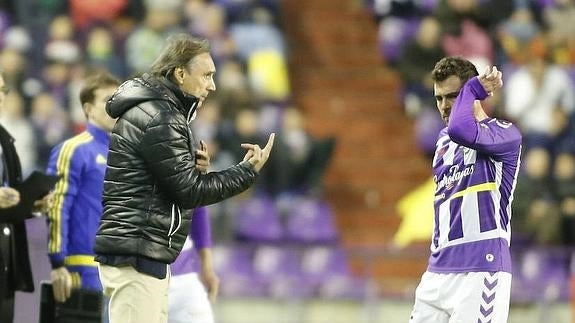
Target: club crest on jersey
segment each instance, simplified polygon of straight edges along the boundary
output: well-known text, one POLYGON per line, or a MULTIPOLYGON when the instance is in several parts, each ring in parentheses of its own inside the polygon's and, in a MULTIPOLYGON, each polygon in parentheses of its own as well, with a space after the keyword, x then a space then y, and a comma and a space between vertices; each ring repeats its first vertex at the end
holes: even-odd
POLYGON ((487 123, 490 123, 495 122, 496 125, 500 127, 505 129, 509 128, 512 124, 511 122, 505 120, 501 120, 494 118, 487 123))
POLYGON ((99 164, 105 164, 107 163, 107 159, 101 154, 98 154, 96 158, 96 163, 99 164))
POLYGON ((496 119, 496 121, 495 121, 498 126, 505 129, 509 128, 509 127, 513 124, 507 121, 496 119))

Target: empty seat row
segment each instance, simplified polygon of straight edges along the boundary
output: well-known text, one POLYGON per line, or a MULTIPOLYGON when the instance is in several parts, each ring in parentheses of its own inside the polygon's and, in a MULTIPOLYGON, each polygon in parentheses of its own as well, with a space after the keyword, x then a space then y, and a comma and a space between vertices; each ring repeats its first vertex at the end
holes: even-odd
POLYGON ((352 299, 361 299, 366 291, 366 283, 363 278, 353 275, 349 269, 345 253, 342 249, 335 246, 291 247, 283 247, 272 245, 255 245, 243 244, 231 246, 215 246, 213 251, 215 268, 221 280, 220 290, 223 297, 270 297, 278 299, 298 299, 316 297, 331 299, 347 298, 352 299))

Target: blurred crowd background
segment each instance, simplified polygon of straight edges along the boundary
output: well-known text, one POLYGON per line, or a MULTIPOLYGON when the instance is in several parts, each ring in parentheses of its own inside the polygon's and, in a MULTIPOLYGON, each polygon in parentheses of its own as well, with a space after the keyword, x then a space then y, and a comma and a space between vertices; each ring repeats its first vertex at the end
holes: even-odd
MULTIPOLYGON (((331 200, 322 181, 341 138, 313 136, 308 130, 305 112, 295 103, 290 71, 290 49, 284 36, 287 28, 300 28, 283 18, 282 0, 0 0, 0 63, 9 92, 0 121, 15 138, 25 173, 45 168, 49 151, 55 144, 83 130, 86 123, 77 96, 85 75, 104 68, 123 80, 146 71, 170 34, 184 31, 210 40, 217 69, 216 80, 217 90, 202 107, 193 125, 200 138, 207 141, 214 169, 221 169, 239 161, 243 157, 242 142, 262 142, 272 130, 279 134, 271 160, 253 191, 209 209, 214 230, 216 266, 222 278, 222 298, 339 299, 372 302, 377 295, 370 286, 370 278, 350 268, 331 200)), ((380 31, 370 36, 377 42, 381 64, 399 76, 396 96, 413 126, 415 142, 421 155, 429 159, 433 154, 436 134, 443 125, 436 110, 429 73, 436 61, 446 55, 461 55, 475 62, 481 72, 486 65, 496 65, 504 74, 504 88, 489 101, 491 114, 517 122, 524 135, 522 166, 514 201, 513 242, 516 263, 512 302, 538 304, 569 301, 571 248, 575 243, 575 84, 575 0, 361 0, 354 1, 380 31)), ((424 204, 426 194, 433 194, 429 184, 413 192, 423 193, 404 202, 398 201, 398 213, 408 213, 396 243, 401 246, 428 240, 431 211, 424 204)), ((38 279, 47 277, 42 224, 34 223, 31 238, 38 279)), ((35 314, 20 314, 23 323, 35 314)), ((421 184, 414 178, 411 187, 421 184)))

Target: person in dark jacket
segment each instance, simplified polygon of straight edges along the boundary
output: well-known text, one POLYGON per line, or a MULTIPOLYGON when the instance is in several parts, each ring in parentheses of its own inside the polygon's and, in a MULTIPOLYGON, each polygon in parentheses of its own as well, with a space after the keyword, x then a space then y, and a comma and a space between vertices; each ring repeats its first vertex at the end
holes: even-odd
POLYGON ((274 140, 273 132, 264 148, 256 144, 241 144, 247 151, 242 162, 223 171, 203 173, 195 167, 199 152, 203 150, 189 125, 208 94, 216 89, 213 77, 216 71, 207 40, 197 39, 185 34, 178 34, 170 38, 166 47, 152 65, 149 72, 124 82, 107 102, 106 111, 114 118, 118 118, 111 135, 104 185, 103 201, 104 209, 95 243, 96 260, 99 264, 99 272, 105 295, 110 297, 109 309, 110 321, 114 323, 149 322, 162 323, 167 321, 169 273, 168 265, 174 261, 182 248, 188 232, 193 208, 218 202, 242 192, 254 184, 260 170, 268 159, 274 140))
MULTIPOLYGON (((26 216, 16 215, 13 210, 21 201, 19 191, 12 187, 22 182, 22 177, 20 161, 14 145, 14 138, 0 124, 0 174, 2 178, 2 185, 0 185, 0 322, 5 323, 13 322, 14 312, 14 301, 15 291, 34 292, 34 287, 29 257, 25 221, 26 216)), ((51 201, 52 194, 48 194, 44 199, 35 202, 35 211, 46 211, 51 201)), ((3 109, 5 97, 8 91, 3 77, 0 71, 0 110, 3 109)), ((31 213, 28 217, 32 217, 31 213)))

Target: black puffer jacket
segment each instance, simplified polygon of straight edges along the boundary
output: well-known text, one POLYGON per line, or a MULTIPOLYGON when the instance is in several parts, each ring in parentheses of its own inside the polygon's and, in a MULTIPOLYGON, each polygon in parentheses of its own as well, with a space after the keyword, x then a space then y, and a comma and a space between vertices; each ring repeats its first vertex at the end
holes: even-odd
POLYGON ((96 239, 95 254, 144 256, 165 263, 172 263, 182 247, 189 229, 191 210, 198 206, 213 204, 244 191, 256 181, 257 173, 249 162, 244 162, 222 171, 202 174, 195 168, 195 151, 198 147, 188 124, 198 102, 195 97, 187 95, 167 79, 145 75, 124 83, 107 103, 106 110, 113 118, 119 117, 111 136, 107 170, 105 177, 103 199, 104 211, 96 239))

